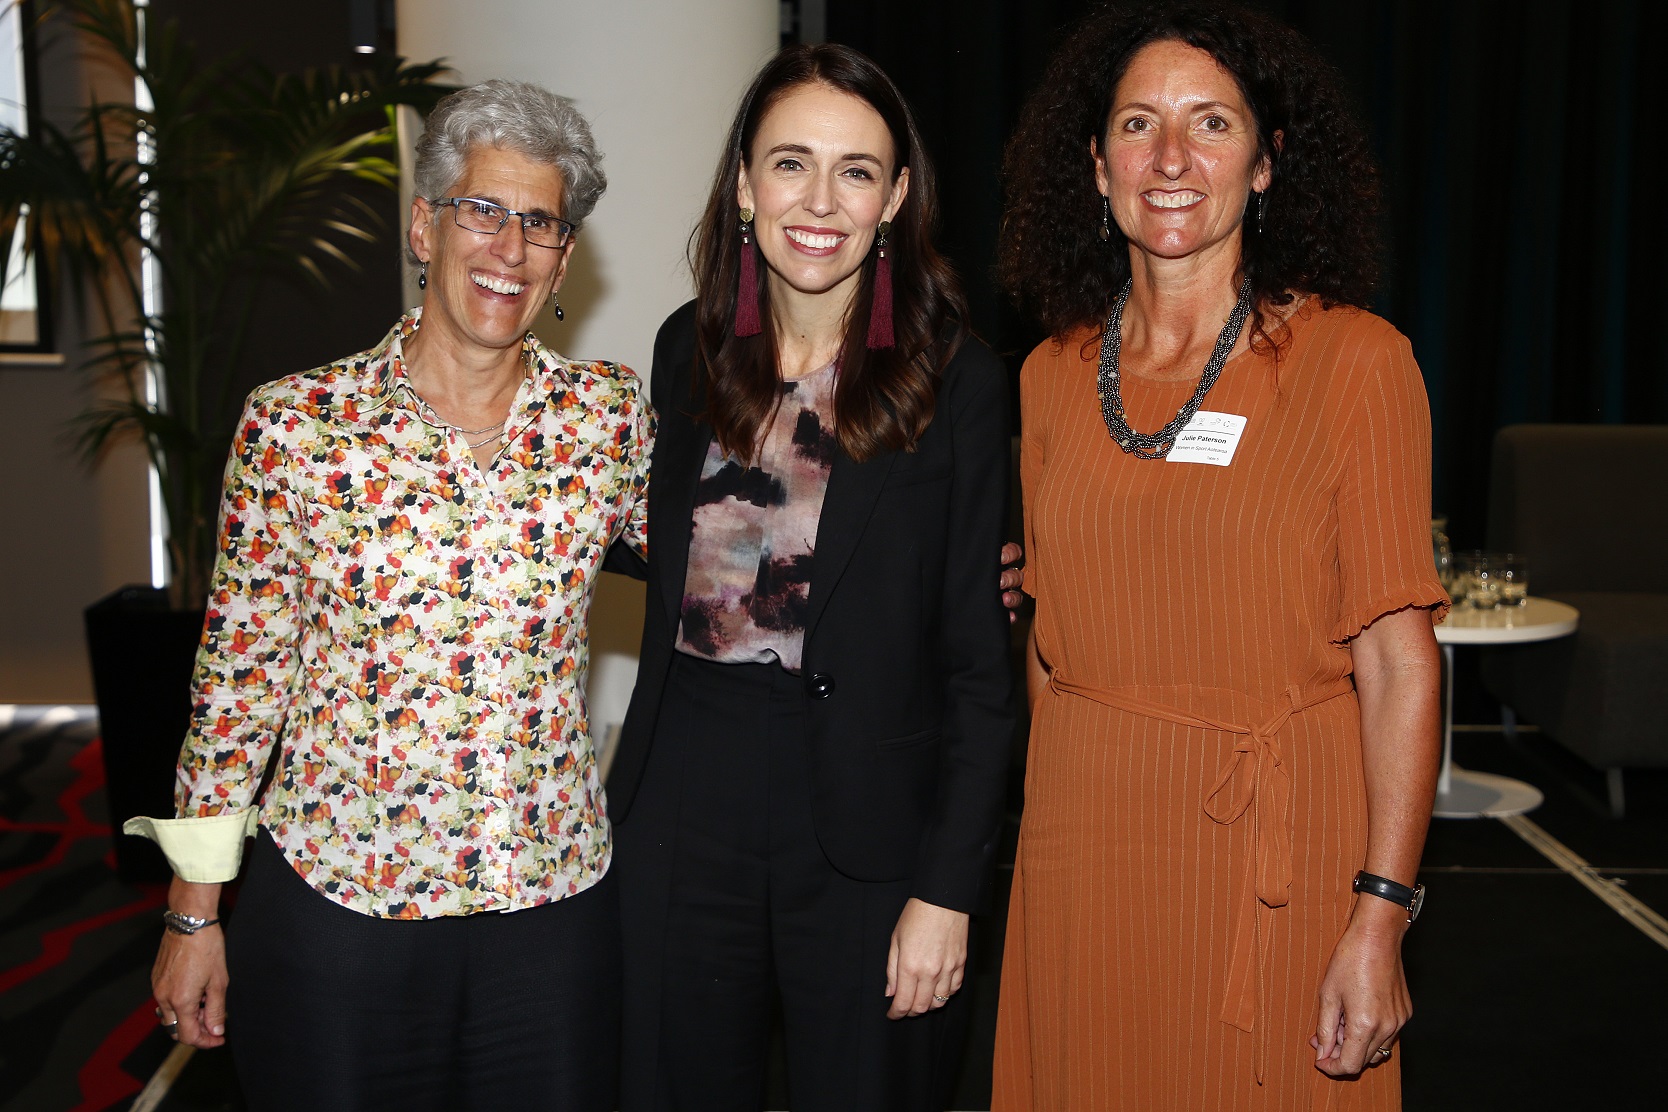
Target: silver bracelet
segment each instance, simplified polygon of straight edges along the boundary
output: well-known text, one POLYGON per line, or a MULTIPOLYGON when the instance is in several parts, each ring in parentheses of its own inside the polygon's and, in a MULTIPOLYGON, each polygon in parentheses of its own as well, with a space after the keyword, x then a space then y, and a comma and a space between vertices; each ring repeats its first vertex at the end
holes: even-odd
POLYGON ((181 935, 192 935, 203 929, 221 923, 219 918, 204 918, 190 915, 170 909, 164 911, 162 916, 165 927, 169 932, 181 935))

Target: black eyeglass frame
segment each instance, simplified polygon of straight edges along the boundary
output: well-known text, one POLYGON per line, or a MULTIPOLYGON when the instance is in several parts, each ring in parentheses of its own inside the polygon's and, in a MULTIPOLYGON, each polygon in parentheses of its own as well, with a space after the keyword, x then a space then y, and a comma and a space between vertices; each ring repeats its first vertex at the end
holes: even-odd
POLYGON ((482 198, 457 196, 431 200, 430 204, 437 208, 447 206, 454 208, 454 223, 464 230, 478 234, 495 235, 502 231, 511 217, 520 217, 523 237, 528 244, 558 251, 569 245, 577 232, 576 226, 565 219, 545 213, 531 213, 508 209, 505 205, 482 198), (465 202, 497 209, 503 213, 496 230, 488 231, 464 226, 459 221, 461 212, 458 206, 465 202), (557 227, 560 233, 560 242, 554 245, 539 243, 526 237, 525 218, 530 217, 551 222, 557 227))

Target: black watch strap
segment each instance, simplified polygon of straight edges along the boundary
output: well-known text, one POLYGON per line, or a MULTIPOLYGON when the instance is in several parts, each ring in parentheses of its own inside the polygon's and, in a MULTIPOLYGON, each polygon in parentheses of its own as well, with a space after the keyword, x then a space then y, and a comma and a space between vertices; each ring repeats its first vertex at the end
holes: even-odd
POLYGON ((1353 883, 1353 892, 1373 895, 1396 904, 1406 909, 1408 913, 1408 924, 1414 922, 1422 909, 1425 890, 1422 883, 1411 888, 1384 877, 1363 871, 1357 873, 1353 883))

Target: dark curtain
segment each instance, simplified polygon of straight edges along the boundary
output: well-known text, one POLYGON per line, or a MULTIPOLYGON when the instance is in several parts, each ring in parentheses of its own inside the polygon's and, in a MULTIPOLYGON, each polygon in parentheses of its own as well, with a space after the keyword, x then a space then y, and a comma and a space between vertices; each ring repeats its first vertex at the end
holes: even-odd
MULTIPOLYGON (((1668 422, 1668 358, 1659 337, 1668 273, 1662 264, 1668 231, 1656 207, 1668 146, 1652 127, 1662 44, 1668 31, 1668 6, 1637 0, 1491 2, 1414 0, 1267 0, 1259 5, 1303 32, 1342 73, 1374 141, 1386 185, 1386 279, 1375 308, 1410 338, 1429 389, 1435 433, 1435 508, 1451 516, 1450 533, 1457 547, 1483 544, 1490 444, 1497 427, 1518 422, 1668 422)), ((1062 28, 1091 7, 1082 0, 828 0, 827 35, 869 53, 893 75, 917 110, 942 181, 943 245, 969 283, 976 326, 1016 366, 1041 335, 1010 308, 989 277, 1001 207, 996 172, 1002 147, 1062 28)), ((1641 507, 1663 506, 1668 495, 1650 490, 1641 507)))

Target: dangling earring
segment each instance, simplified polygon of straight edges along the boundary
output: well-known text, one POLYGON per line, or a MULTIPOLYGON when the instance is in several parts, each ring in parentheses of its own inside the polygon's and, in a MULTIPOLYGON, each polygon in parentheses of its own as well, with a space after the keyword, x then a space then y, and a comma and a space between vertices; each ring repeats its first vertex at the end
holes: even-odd
POLYGON ((876 245, 877 257, 866 346, 870 349, 888 349, 895 346, 893 315, 893 296, 890 261, 887 252, 888 237, 891 225, 889 221, 882 221, 878 224, 876 245))
POLYGON ((737 294, 734 331, 737 337, 748 337, 760 334, 762 330, 759 311, 755 253, 751 241, 754 213, 751 208, 741 208, 739 212, 741 240, 740 271, 737 294))
POLYGON ((1259 235, 1263 232, 1266 201, 1266 191, 1256 194, 1257 200, 1256 228, 1259 235))
POLYGON ((1102 242, 1108 242, 1111 236, 1110 217, 1110 207, 1109 198, 1103 195, 1103 210, 1101 223, 1097 233, 1102 242))
POLYGON ((420 264, 419 276, 417 282, 418 286, 420 290, 425 290, 427 283, 427 268, 428 264, 425 262, 420 264))
POLYGON ((559 292, 553 289, 552 296, 552 306, 556 319, 560 322, 565 319, 565 314, 558 300, 559 292))

